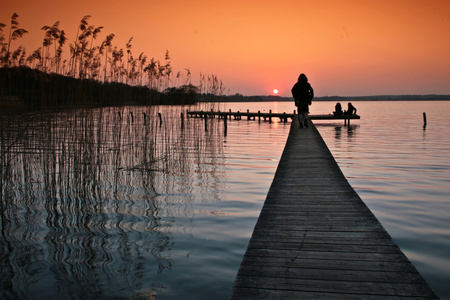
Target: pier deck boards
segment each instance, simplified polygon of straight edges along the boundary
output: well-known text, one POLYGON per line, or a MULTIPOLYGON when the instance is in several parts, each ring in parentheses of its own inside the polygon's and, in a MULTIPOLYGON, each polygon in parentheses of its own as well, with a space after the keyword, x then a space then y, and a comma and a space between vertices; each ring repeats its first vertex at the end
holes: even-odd
POLYGON ((436 295, 347 181, 314 125, 303 129, 297 128, 297 122, 293 122, 288 139, 274 178, 237 275, 233 289, 231 299, 420 299, 438 298, 436 295))

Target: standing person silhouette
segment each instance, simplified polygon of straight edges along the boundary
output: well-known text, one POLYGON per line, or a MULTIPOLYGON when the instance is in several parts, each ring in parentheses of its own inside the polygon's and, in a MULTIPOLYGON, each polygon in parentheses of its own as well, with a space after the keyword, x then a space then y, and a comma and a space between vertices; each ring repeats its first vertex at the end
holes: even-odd
POLYGON ((302 126, 309 127, 307 120, 309 111, 309 105, 311 105, 311 101, 314 97, 314 93, 313 89, 309 83, 306 75, 302 73, 299 77, 297 82, 293 87, 291 91, 297 107, 298 111, 299 124, 299 128, 304 128, 302 126))

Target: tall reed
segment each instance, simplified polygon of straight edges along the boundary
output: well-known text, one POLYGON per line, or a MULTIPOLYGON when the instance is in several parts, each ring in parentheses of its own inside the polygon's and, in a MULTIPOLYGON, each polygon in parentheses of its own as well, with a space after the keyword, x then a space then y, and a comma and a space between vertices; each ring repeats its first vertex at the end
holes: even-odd
MULTIPOLYGON (((24 47, 20 46, 15 50, 11 50, 12 41, 22 38, 28 31, 20 27, 16 12, 11 19, 8 37, 6 39, 4 29, 7 25, 0 22, 0 66, 7 67, 28 67, 49 73, 54 73, 81 79, 88 79, 106 82, 116 82, 143 86, 162 92, 173 87, 177 87, 176 83, 183 74, 179 70, 175 79, 173 77, 174 72, 168 50, 166 50, 163 63, 153 57, 149 61, 144 51, 137 57, 133 57, 132 46, 132 36, 125 46, 125 50, 119 46, 113 44, 114 33, 107 34, 103 41, 99 43, 95 42, 103 30, 104 26, 95 26, 90 24, 91 15, 84 16, 77 27, 76 35, 67 52, 64 48, 68 40, 64 30, 59 28, 60 22, 56 21, 52 26, 44 25, 41 29, 45 32, 42 46, 27 55, 24 47), (111 52, 111 57, 107 55, 111 52), (54 50, 49 49, 53 46, 54 50)), ((225 90, 222 81, 218 79, 217 75, 212 74, 207 76, 200 73, 200 81, 198 86, 200 93, 215 95, 222 95, 225 90)), ((192 85, 190 70, 187 68, 186 84, 192 85)))

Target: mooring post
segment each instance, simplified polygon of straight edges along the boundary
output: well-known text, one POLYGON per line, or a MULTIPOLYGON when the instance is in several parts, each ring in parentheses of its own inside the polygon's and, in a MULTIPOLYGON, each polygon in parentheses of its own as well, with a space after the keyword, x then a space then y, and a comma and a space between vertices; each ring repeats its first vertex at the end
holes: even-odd
POLYGON ((208 119, 206 115, 205 116, 204 118, 205 122, 205 132, 209 131, 208 130, 207 123, 208 119))
POLYGON ((272 115, 272 110, 269 110, 269 123, 273 122, 272 121, 272 118, 271 113, 272 115))
POLYGON ((261 117, 260 110, 258 110, 258 120, 260 123, 261 117))
POLYGON ((424 123, 423 128, 425 129, 427 125, 427 119, 426 114, 427 113, 423 112, 423 119, 424 123))
POLYGON ((224 136, 227 136, 227 119, 225 116, 224 121, 224 136))
POLYGON ((181 114, 181 129, 184 129, 184 115, 182 111, 181 114))
POLYGON ((231 121, 232 118, 231 109, 229 109, 229 118, 231 121))
POLYGON ((249 109, 247 109, 247 120, 250 120, 249 109))
POLYGON ((158 113, 158 115, 160 122, 160 128, 162 125, 162 117, 161 113, 158 113))

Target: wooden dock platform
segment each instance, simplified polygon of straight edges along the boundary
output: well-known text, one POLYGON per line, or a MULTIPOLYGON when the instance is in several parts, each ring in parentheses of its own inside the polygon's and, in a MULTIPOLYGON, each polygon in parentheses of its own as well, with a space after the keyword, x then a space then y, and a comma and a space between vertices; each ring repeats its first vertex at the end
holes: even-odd
MULTIPOLYGON (((227 112, 215 111, 187 111, 187 116, 191 117, 202 118, 226 118, 240 120, 245 117, 249 120, 255 120, 257 119, 271 122, 273 118, 279 118, 283 122, 287 122, 288 119, 294 119, 297 115, 294 109, 293 113, 272 113, 272 111, 266 112, 249 112, 249 109, 245 112, 238 111, 232 112, 231 109, 227 112)), ((313 120, 344 120, 345 124, 350 124, 350 119, 360 119, 360 116, 355 114, 351 115, 344 115, 336 116, 332 114, 323 114, 321 115, 310 115, 309 118, 313 120)))
POLYGON ((237 275, 230 299, 437 299, 436 295, 347 181, 325 143, 314 125, 301 129, 297 128, 297 122, 293 122, 288 139, 274 178, 237 275))

